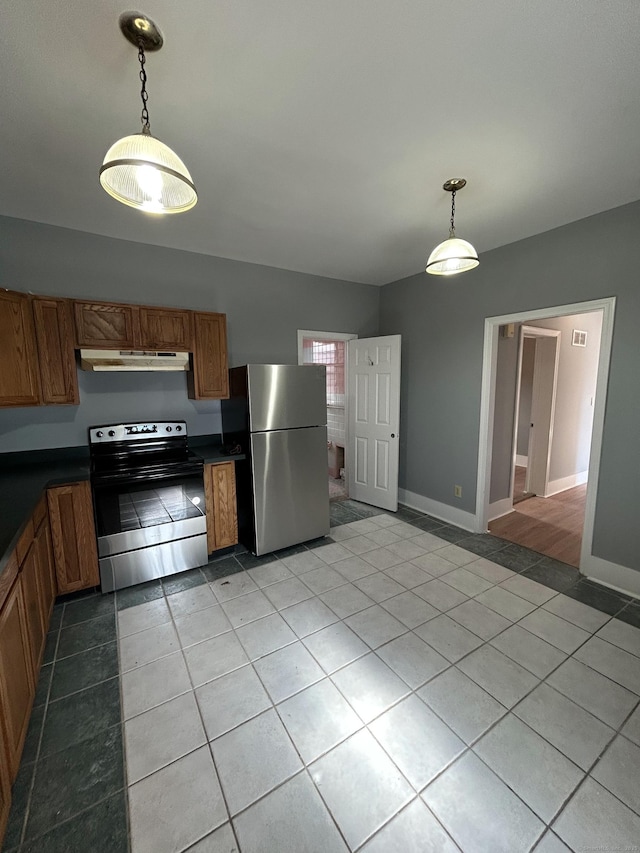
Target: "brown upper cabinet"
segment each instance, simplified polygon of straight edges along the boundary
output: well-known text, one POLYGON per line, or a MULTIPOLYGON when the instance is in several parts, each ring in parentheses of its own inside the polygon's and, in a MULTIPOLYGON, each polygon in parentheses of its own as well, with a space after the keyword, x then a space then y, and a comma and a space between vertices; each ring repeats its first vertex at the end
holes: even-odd
POLYGON ((136 345, 137 306, 121 304, 75 301, 74 305, 76 332, 76 344, 80 347, 100 349, 134 349, 136 345))
POLYGON ((26 294, 10 291, 0 290, 0 371, 0 406, 34 406, 40 404, 40 387, 35 332, 30 297, 26 294))
POLYGON ((73 320, 71 303, 64 299, 51 299, 43 297, 34 297, 32 302, 37 344, 41 384, 41 401, 46 405, 77 405, 79 401, 78 385, 73 336, 73 320))
POLYGON ((229 397, 226 328, 226 315, 208 312, 194 312, 194 344, 192 362, 192 369, 188 377, 189 398, 194 399, 221 399, 229 397))
POLYGON ((144 349, 163 351, 190 351, 192 347, 192 335, 191 312, 182 310, 141 306, 139 310, 139 345, 144 349))
POLYGON ((141 349, 161 351, 190 351, 192 347, 191 311, 177 309, 123 304, 75 301, 74 305, 76 329, 76 342, 79 347, 103 349, 141 349))
POLYGON ((0 407, 47 405, 78 405, 79 397, 75 349, 179 351, 192 353, 191 369, 188 375, 189 398, 200 400, 225 398, 229 396, 227 358, 226 315, 212 312, 195 312, 182 309, 102 302, 89 302, 39 296, 3 290, 0 294, 0 357, 3 367, 0 373, 0 407))

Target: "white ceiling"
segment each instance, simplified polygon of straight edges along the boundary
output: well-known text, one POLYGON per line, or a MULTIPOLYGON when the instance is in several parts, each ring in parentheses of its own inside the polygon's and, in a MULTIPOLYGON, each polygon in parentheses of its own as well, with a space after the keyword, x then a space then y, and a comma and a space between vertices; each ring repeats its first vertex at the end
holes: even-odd
POLYGON ((140 130, 137 52, 122 36, 117 24, 125 0, 3 0, 0 30, 0 213, 115 237, 379 285, 421 271, 432 247, 447 236, 450 196, 440 189, 445 178, 463 176, 470 182, 457 199, 457 231, 481 252, 640 198, 640 3, 636 0, 339 0, 145 0, 138 9, 155 20, 165 36, 165 47, 147 61, 151 131, 174 149, 189 167, 199 192, 199 204, 188 214, 159 218, 146 216, 115 202, 99 187, 98 170, 107 149, 117 138, 140 130))

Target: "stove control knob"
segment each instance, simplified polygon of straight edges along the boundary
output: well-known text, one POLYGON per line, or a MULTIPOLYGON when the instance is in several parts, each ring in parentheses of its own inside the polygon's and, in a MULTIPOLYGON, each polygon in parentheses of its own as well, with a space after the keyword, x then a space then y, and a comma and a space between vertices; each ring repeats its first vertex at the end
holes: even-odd
POLYGON ((104 434, 102 430, 100 430, 96 432, 96 437, 99 438, 103 437, 104 434))
POLYGON ((109 430, 108 433, 109 436, 112 437, 116 435, 115 430, 109 430))
POLYGON ((172 427, 171 426, 167 426, 166 429, 167 432, 171 432, 172 431, 172 427))
POLYGON ((178 432, 182 431, 182 426, 180 425, 176 425, 176 431, 178 432))

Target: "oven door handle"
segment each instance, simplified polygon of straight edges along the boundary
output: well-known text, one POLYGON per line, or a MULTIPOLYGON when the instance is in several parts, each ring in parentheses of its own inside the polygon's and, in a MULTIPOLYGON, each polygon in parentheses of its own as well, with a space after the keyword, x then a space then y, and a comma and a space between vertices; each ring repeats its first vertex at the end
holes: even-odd
POLYGON ((123 484, 144 481, 154 482, 171 479, 177 480, 184 479, 185 476, 198 475, 204 476, 204 468, 203 464, 194 463, 181 466, 180 471, 164 472, 157 471, 152 472, 141 470, 135 472, 106 474, 102 473, 98 475, 94 474, 91 477, 92 486, 97 487, 119 483, 123 484))

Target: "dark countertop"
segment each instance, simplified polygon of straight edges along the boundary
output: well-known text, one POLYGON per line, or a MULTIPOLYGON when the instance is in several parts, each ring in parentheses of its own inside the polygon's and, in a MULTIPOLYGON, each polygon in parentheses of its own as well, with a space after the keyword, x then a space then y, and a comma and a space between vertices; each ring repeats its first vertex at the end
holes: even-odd
POLYGON ((89 456, 87 447, 75 447, 50 450, 10 453, 0 455, 0 574, 4 570, 5 564, 44 490, 48 486, 89 480, 89 456))
MULTIPOLYGON (((45 488, 51 486, 89 480, 89 459, 88 446, 0 454, 0 574, 4 571, 5 565, 45 488)), ((245 455, 229 456, 222 452, 221 436, 195 436, 189 443, 189 448, 204 458, 205 463, 211 463, 244 459, 245 455)))
POLYGON ((203 458, 206 464, 211 463, 225 462, 242 460, 246 458, 245 454, 230 455, 223 452, 221 443, 217 442, 200 443, 197 440, 193 441, 189 440, 189 448, 203 458))

